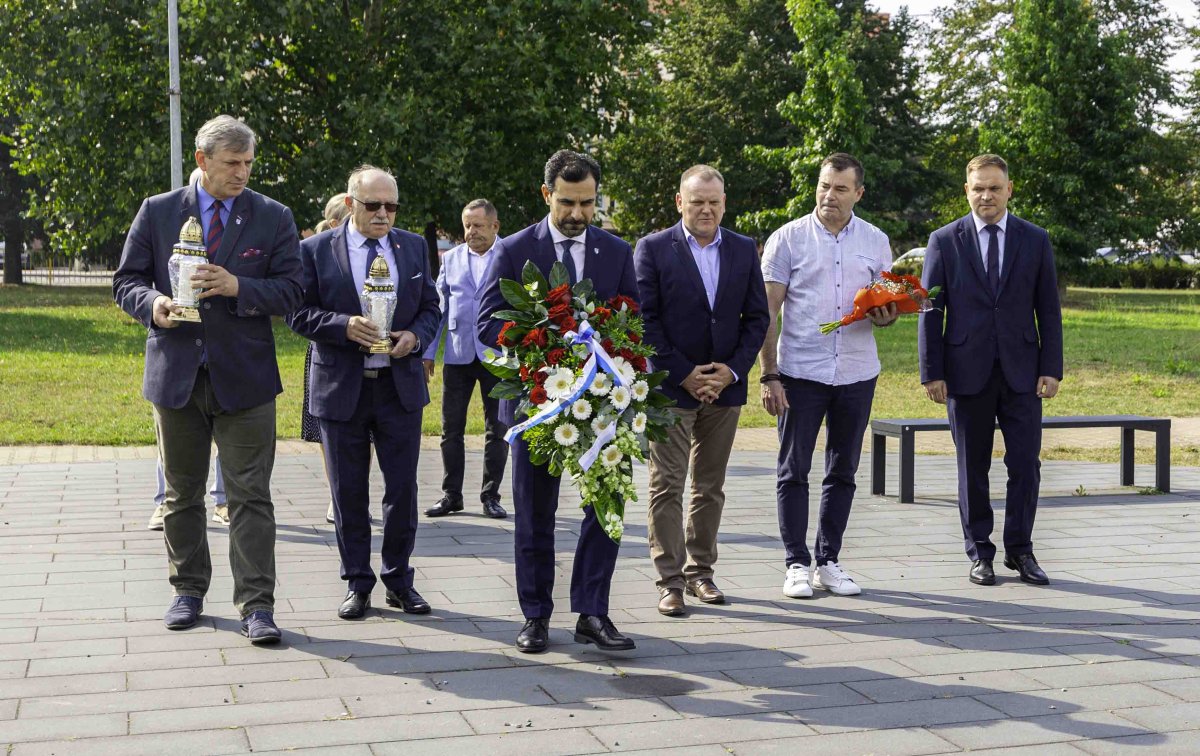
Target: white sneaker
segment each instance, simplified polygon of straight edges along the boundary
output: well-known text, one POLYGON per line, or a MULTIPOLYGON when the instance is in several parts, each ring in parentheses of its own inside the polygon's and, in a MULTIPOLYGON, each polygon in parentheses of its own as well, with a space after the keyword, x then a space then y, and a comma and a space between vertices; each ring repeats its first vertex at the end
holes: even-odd
POLYGON ((861 593, 861 589, 853 580, 836 562, 831 562, 818 566, 813 581, 813 587, 831 592, 836 595, 845 596, 857 595, 861 593))
POLYGON ((228 506, 226 505, 218 504, 214 506, 212 521, 221 524, 228 525, 230 521, 229 519, 228 506))
POLYGON ((800 564, 793 564, 788 567, 783 588, 784 595, 790 598, 807 598, 813 596, 813 591, 808 568, 800 564))
POLYGON ((162 531, 164 527, 164 518, 166 510, 165 504, 158 504, 153 512, 151 517, 148 522, 147 529, 154 531, 162 531))
POLYGON ((327 523, 334 524, 335 520, 334 504, 331 500, 327 510, 326 517, 327 523))

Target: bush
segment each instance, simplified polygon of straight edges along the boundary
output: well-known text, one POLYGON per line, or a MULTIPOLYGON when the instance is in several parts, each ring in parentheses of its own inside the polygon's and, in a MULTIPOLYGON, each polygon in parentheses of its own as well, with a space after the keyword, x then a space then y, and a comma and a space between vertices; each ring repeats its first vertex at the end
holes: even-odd
POLYGON ((1150 262, 1137 262, 1126 264, 1117 264, 1101 261, 1073 266, 1061 272, 1060 276, 1072 285, 1091 288, 1175 289, 1200 289, 1200 265, 1186 265, 1180 262, 1158 259, 1150 262))

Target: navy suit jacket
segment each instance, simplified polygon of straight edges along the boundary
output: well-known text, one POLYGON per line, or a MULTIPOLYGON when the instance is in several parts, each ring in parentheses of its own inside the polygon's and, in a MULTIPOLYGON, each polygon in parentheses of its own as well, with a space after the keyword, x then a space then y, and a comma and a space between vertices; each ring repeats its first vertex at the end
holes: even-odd
POLYGON ((969 395, 982 391, 998 355, 1007 384, 1015 392, 1034 392, 1039 376, 1063 378, 1063 340, 1060 308, 1053 251, 1046 231, 1009 213, 1007 224, 1004 255, 998 294, 993 296, 982 261, 976 228, 970 214, 932 233, 926 251, 922 280, 925 288, 941 285, 942 291, 933 304, 939 308, 921 315, 918 344, 921 382, 945 380, 949 394, 969 395))
POLYGON ((710 308, 702 278, 680 223, 639 240, 635 254, 635 266, 645 327, 645 341, 657 351, 652 360, 655 369, 669 371, 669 376, 659 388, 684 408, 696 408, 701 404, 680 385, 697 365, 716 361, 727 364, 740 379, 725 389, 714 403, 723 406, 741 406, 747 402, 746 379, 763 344, 769 320, 767 300, 755 241, 727 229, 721 228, 720 265, 715 305, 710 308))
MULTIPOLYGON (((484 280, 477 324, 479 340, 494 350, 503 322, 491 317, 492 313, 511 307, 504 299, 499 286, 500 279, 521 280, 521 273, 526 261, 532 260, 546 277, 558 256, 549 229, 548 217, 543 220, 497 242, 493 259, 484 280)), ((584 270, 579 273, 580 279, 591 278, 594 288, 594 297, 599 300, 607 300, 619 294, 638 300, 638 292, 631 248, 627 242, 595 226, 588 226, 585 238, 586 249, 584 270)))
MULTIPOLYGON (((304 304, 286 319, 292 330, 314 342, 309 382, 309 411, 314 417, 336 421, 348 421, 357 406, 362 386, 365 355, 358 344, 347 339, 346 331, 350 316, 363 315, 359 295, 350 267, 345 224, 304 240, 300 246, 303 268, 304 304)), ((430 401, 419 350, 435 338, 440 318, 437 293, 430 273, 426 242, 420 235, 393 228, 387 238, 396 261, 397 303, 390 331, 409 330, 420 340, 420 348, 401 358, 391 360, 391 373, 403 410, 410 412, 420 410, 430 401)))
POLYGON ((204 354, 218 404, 226 411, 239 411, 270 401, 283 390, 278 369, 270 316, 290 313, 301 301, 300 263, 297 251, 298 235, 291 211, 280 203, 246 188, 235 198, 221 244, 212 261, 238 277, 238 296, 205 298, 199 306, 201 324, 181 322, 177 327, 164 329, 153 324, 153 302, 159 295, 172 295, 167 264, 182 227, 189 217, 200 219, 195 184, 145 199, 132 223, 113 282, 114 299, 121 308, 148 328, 142 396, 155 404, 179 409, 188 402, 204 354))

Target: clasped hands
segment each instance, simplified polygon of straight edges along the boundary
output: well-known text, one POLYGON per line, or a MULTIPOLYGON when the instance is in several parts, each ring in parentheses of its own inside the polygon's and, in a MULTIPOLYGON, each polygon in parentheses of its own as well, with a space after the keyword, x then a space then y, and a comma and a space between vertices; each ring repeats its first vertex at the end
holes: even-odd
POLYGON ((716 362, 695 366, 689 374, 680 385, 694 398, 702 403, 711 404, 716 400, 723 389, 734 382, 734 376, 732 370, 725 364, 716 362))
MULTIPOLYGON (((379 331, 373 322, 365 317, 356 315, 349 318, 346 331, 347 339, 369 349, 380 339, 379 331)), ((410 331, 389 331, 389 337, 394 343, 388 355, 393 358, 404 358, 414 351, 418 343, 417 336, 410 331)))

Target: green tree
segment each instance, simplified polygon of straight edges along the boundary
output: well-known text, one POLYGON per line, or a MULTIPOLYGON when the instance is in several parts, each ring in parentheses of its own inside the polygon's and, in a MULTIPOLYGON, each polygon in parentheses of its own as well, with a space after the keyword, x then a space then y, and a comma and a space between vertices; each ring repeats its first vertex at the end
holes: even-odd
POLYGON ((1169 204, 1152 176, 1168 168, 1173 148, 1156 129, 1162 124, 1161 107, 1175 102, 1167 63, 1175 26, 1156 0, 961 0, 941 14, 942 26, 931 38, 930 71, 939 82, 931 98, 942 128, 937 139, 935 166, 948 178, 937 209, 942 222, 966 211, 961 191, 962 169, 973 154, 995 151, 1010 162, 1016 187, 1012 210, 1047 229, 1066 268, 1101 245, 1155 238, 1169 204))
MULTIPOLYGON (((476 196, 488 196, 499 206, 506 229, 514 229, 545 212, 537 191, 544 158, 562 146, 584 147, 609 134, 630 100, 622 67, 629 51, 646 37, 647 0, 533 1, 426 0, 401 4, 372 0, 338 3, 304 0, 267 3, 184 0, 179 7, 184 145, 204 120, 223 111, 242 118, 261 135, 253 185, 292 207, 301 226, 316 223, 323 199, 340 189, 353 166, 369 160, 396 173, 400 188, 399 225, 419 230, 456 229, 462 204, 476 196)), ((43 0, 0 0, 0 36, 8 40, 26 94, 17 110, 16 167, 46 187, 31 203, 30 214, 43 219, 57 247, 73 253, 119 242, 141 196, 168 189, 167 39, 165 7, 126 0, 82 0, 66 5, 43 0)))
POLYGON ((783 147, 756 145, 747 148, 746 155, 759 164, 785 170, 790 177, 792 195, 782 207, 770 207, 742 217, 739 225, 761 235, 812 209, 815 180, 820 161, 832 152, 848 152, 861 159, 866 169, 867 192, 860 207, 862 214, 902 244, 918 237, 916 229, 924 222, 931 175, 923 166, 928 139, 918 106, 918 67, 907 49, 916 27, 905 11, 890 19, 878 13, 864 0, 787 0, 788 13, 800 45, 792 64, 806 73, 805 85, 779 102, 778 110, 800 133, 794 144, 783 147))
POLYGON ((692 0, 669 5, 656 27, 656 34, 642 49, 629 75, 642 97, 632 119, 625 123, 604 150, 606 165, 605 191, 616 200, 615 226, 636 236, 672 225, 679 219, 673 200, 681 173, 695 163, 707 163, 721 170, 727 187, 726 226, 735 227, 742 213, 772 204, 788 189, 787 171, 754 163, 742 154, 747 143, 779 147, 795 142, 800 133, 775 107, 784 97, 804 86, 804 69, 791 61, 800 45, 786 13, 784 0, 692 0))

